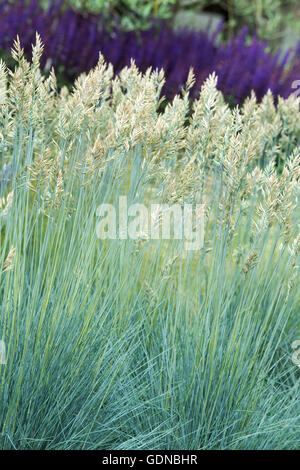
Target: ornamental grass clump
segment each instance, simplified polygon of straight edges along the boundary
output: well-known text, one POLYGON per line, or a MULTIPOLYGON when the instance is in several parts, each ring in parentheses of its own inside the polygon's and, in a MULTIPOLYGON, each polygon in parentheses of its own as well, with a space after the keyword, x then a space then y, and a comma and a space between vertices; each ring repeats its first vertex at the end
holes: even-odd
POLYGON ((9 167, 10 175, 1 186, 0 325, 6 360, 0 366, 0 447, 6 449, 299 449, 299 367, 292 360, 292 343, 299 338, 299 196, 300 140, 299 99, 279 99, 277 110, 270 92, 258 104, 254 93, 241 108, 230 109, 217 89, 217 76, 209 76, 191 109, 189 94, 195 78, 191 70, 184 91, 158 113, 164 73, 149 70, 143 75, 133 63, 114 78, 113 68, 100 56, 97 66, 87 75, 81 75, 70 92, 65 87, 58 93, 54 70, 45 79, 39 65, 43 47, 38 36, 29 64, 17 39, 12 54, 17 66, 10 72, 0 63, 0 136, 1 176, 9 167), (105 203, 117 208, 121 197, 126 196, 128 205, 157 203, 202 205, 204 237, 200 250, 186 250, 184 239, 152 239, 149 233, 113 239, 97 237, 98 206, 105 203))

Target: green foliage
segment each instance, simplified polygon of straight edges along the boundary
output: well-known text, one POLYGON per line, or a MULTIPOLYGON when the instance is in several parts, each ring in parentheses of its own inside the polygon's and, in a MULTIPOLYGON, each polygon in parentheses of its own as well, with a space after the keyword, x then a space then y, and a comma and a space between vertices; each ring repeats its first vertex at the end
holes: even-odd
POLYGON ((152 16, 163 18, 167 18, 171 17, 173 13, 179 9, 194 9, 199 10, 220 7, 227 12, 229 18, 228 27, 230 32, 237 31, 241 29, 244 25, 248 25, 252 32, 257 31, 258 35, 262 38, 268 39, 275 42, 281 39, 286 30, 294 30, 300 34, 300 17, 298 5, 298 0, 201 0, 197 1, 189 0, 154 0, 150 1, 140 0, 125 0, 121 1, 111 0, 70 0, 70 4, 78 9, 91 11, 95 13, 104 12, 104 14, 110 14, 115 11, 120 17, 122 24, 128 29, 143 27, 147 25, 147 19, 152 16))
POLYGON ((280 100, 277 111, 270 94, 258 105, 254 96, 240 109, 229 110, 216 86, 216 77, 209 77, 191 111, 188 94, 194 78, 191 73, 185 91, 158 114, 163 75, 156 72, 141 75, 133 64, 116 78, 101 57, 95 70, 79 78, 71 92, 64 88, 58 95, 54 72, 44 80, 38 67, 42 48, 38 39, 33 51, 33 64, 27 62, 17 41, 13 53, 18 67, 9 75, 2 63, 0 69, 0 138, 1 172, 0 327, 8 361, 0 366, 0 447, 9 449, 299 449, 299 369, 291 360, 291 343, 299 337, 300 286, 298 272, 300 250, 299 221, 299 147, 299 99, 280 100), (96 207, 105 201, 118 206, 119 195, 127 195, 129 203, 203 203, 205 207, 204 244, 200 251, 185 251, 181 240, 152 240, 143 236, 134 240, 101 240, 96 237, 96 207), (276 170, 276 158, 282 156, 284 169, 280 175, 276 170), (11 176, 3 180, 5 169, 11 168, 11 176))
POLYGON ((113 21, 118 18, 124 28, 129 30, 136 29, 143 29, 151 25, 150 19, 155 18, 169 18, 172 12, 171 7, 175 2, 175 0, 154 0, 150 1, 140 0, 87 0, 71 0, 67 3, 76 9, 83 11, 89 11, 93 13, 102 13, 106 21, 113 21))
MULTIPOLYGON (((112 25, 116 22, 120 23, 124 28, 129 30, 146 28, 150 26, 151 22, 154 18, 169 18, 172 13, 172 7, 176 0, 153 0, 149 1, 143 0, 64 0, 63 4, 63 8, 71 7, 84 13, 102 14, 107 26, 110 24, 112 25)), ((56 0, 39 0, 41 5, 46 8, 56 0)), ((11 2, 15 2, 18 0, 7 0, 11 2)))
POLYGON ((176 2, 177 10, 181 9, 194 10, 199 12, 205 9, 218 12, 222 11, 228 15, 228 28, 230 33, 240 30, 244 25, 249 25, 251 32, 257 32, 260 38, 267 39, 275 43, 282 39, 287 30, 294 31, 299 34, 300 32, 300 17, 298 5, 298 0, 202 0, 180 0, 176 2))
MULTIPOLYGON (((71 7, 84 13, 90 12, 96 14, 101 13, 105 19, 107 25, 112 24, 116 21, 120 21, 124 29, 143 29, 149 26, 153 18, 171 19, 177 11, 183 10, 200 12, 204 9, 209 11, 224 12, 228 17, 228 31, 231 35, 234 31, 238 31, 247 24, 252 32, 256 31, 261 38, 268 39, 276 44, 288 30, 300 34, 300 18, 298 4, 298 0, 179 0, 153 0, 149 1, 143 0, 64 0, 64 7, 71 7)), ((47 7, 53 0, 39 0, 42 5, 47 7)), ((18 0, 1 0, 4 1, 15 2, 18 0)))
POLYGON ((235 0, 233 3, 232 12, 229 7, 231 25, 235 28, 243 24, 249 24, 252 30, 257 31, 260 37, 271 40, 275 40, 282 39, 282 35, 286 32, 287 29, 294 29, 300 33, 300 18, 298 4, 298 0, 257 0, 249 2, 249 0, 235 0))

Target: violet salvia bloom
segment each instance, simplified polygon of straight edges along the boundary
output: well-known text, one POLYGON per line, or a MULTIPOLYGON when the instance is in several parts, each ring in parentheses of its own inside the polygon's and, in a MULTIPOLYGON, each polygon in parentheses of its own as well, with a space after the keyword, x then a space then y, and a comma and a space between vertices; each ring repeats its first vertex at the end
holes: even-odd
POLYGON ((51 65, 68 80, 72 80, 82 72, 87 72, 97 63, 100 51, 107 61, 113 64, 116 74, 134 58, 137 66, 144 72, 148 67, 165 69, 166 81, 163 91, 164 95, 170 99, 179 92, 186 80, 189 68, 193 66, 197 79, 193 92, 195 97, 200 86, 210 73, 214 71, 218 74, 218 88, 235 104, 242 102, 254 90, 260 101, 269 88, 276 97, 280 95, 286 97, 293 92, 292 82, 300 78, 300 41, 295 51, 283 55, 279 50, 275 55, 266 51, 266 43, 254 37, 247 43, 248 32, 246 28, 226 44, 218 44, 217 39, 221 26, 215 32, 205 31, 199 32, 187 30, 173 31, 163 23, 155 23, 150 30, 138 32, 124 32, 117 28, 108 32, 99 16, 91 15, 83 15, 70 9, 61 10, 62 0, 53 0, 47 11, 42 10, 38 0, 21 0, 13 5, 3 0, 0 4, 0 49, 8 51, 18 33, 25 51, 29 56, 31 52, 31 44, 35 42, 35 34, 38 30, 45 45, 43 64, 51 65))

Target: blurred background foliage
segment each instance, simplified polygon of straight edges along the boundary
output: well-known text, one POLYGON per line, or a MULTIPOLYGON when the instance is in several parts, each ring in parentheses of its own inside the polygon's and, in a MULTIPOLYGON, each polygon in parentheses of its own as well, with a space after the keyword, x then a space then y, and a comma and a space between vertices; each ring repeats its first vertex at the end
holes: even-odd
POLYGON ((176 3, 176 12, 185 10, 195 17, 195 13, 206 12, 211 12, 221 15, 226 22, 228 34, 239 31, 243 26, 247 25, 251 33, 256 33, 260 38, 267 39, 274 42, 281 40, 290 31, 300 34, 300 26, 299 0, 178 0, 176 3))
MULTIPOLYGON (((104 16, 106 23, 114 23, 117 19, 125 29, 130 30, 147 28, 154 18, 163 18, 172 21, 179 16, 184 16, 190 25, 197 26, 197 22, 201 23, 200 15, 204 12, 218 15, 224 19, 226 23, 228 36, 238 31, 244 26, 248 26, 251 33, 257 33, 259 37, 271 41, 274 45, 283 40, 288 36, 300 33, 300 23, 299 0, 154 0, 150 1, 140 0, 58 0, 57 2, 62 8, 71 7, 82 12, 88 12, 96 14, 100 13, 104 16)), ((45 7, 49 6, 50 0, 38 0, 45 7)), ((18 2, 18 0, 7 0, 11 2, 18 2)))
MULTIPOLYGON (((171 18, 174 13, 177 9, 176 4, 176 0, 154 0, 150 1, 140 0, 57 0, 57 8, 65 9, 71 7, 75 10, 79 11, 83 13, 102 14, 107 26, 116 24, 116 22, 126 30, 144 29, 149 27, 154 18, 171 18)), ((41 5, 46 8, 53 2, 50 0, 38 0, 41 5)), ((18 0, 8 0, 8 3, 18 3, 18 0)))

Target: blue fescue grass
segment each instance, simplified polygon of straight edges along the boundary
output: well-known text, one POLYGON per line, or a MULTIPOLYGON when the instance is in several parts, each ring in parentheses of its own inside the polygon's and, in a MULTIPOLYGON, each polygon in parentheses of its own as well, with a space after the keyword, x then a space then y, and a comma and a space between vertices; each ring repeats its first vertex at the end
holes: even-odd
MULTIPOLYGON (((147 78, 137 78, 133 67, 129 73, 128 84, 121 100, 115 81, 115 101, 109 105, 103 99, 100 111, 91 104, 84 88, 81 92, 85 120, 80 121, 81 131, 73 127, 80 117, 81 101, 76 111, 76 89, 70 98, 50 96, 35 109, 36 92, 43 93, 43 88, 34 88, 33 102, 19 98, 30 89, 37 70, 33 64, 33 77, 18 85, 19 74, 12 78, 13 106, 7 116, 15 123, 14 133, 9 125, 1 156, 8 151, 15 170, 5 192, 14 191, 13 202, 7 214, 0 217, 1 239, 0 265, 4 266, 10 246, 16 247, 12 269, 1 272, 1 332, 6 345, 7 363, 1 366, 0 448, 9 449, 298 449, 300 436, 299 369, 291 360, 291 344, 299 335, 300 286, 297 278, 292 287, 289 283, 297 260, 282 239, 285 228, 276 223, 253 231, 257 205, 268 202, 254 185, 246 197, 244 176, 235 190, 231 178, 253 169, 253 160, 249 168, 234 163, 228 176, 226 169, 231 161, 220 158, 225 146, 210 159, 209 140, 196 145, 197 157, 204 160, 205 182, 209 189, 205 194, 208 198, 204 247, 198 252, 182 253, 182 241, 150 240, 142 243, 131 240, 99 240, 96 236, 96 208, 102 201, 116 204, 126 190, 130 202, 152 202, 160 192, 159 177, 173 170, 172 180, 189 165, 180 152, 170 153, 179 128, 172 118, 173 107, 167 109, 169 138, 161 131, 161 142, 168 169, 161 167, 154 173, 156 151, 150 159, 155 121, 148 129, 150 142, 127 146, 122 144, 122 132, 112 142, 110 109, 115 128, 127 125, 122 119, 137 117, 129 106, 132 95, 137 110, 140 97, 136 92, 147 93, 147 78), (63 173, 63 191, 56 204, 58 177, 51 195, 43 188, 48 175, 34 178, 41 158, 40 170, 53 175, 58 161, 63 173), (92 150, 97 167, 91 173, 86 158, 92 150), (107 141, 106 160, 101 159, 102 148, 107 141), (255 261, 251 265, 249 255, 255 251, 255 261), (127 102, 125 118, 120 105, 127 102), (48 119, 44 119, 43 106, 47 108, 48 119), (25 114, 29 102, 31 113, 25 114), (69 98, 71 114, 67 114, 69 98)), ((210 82, 203 91, 201 112, 210 116, 206 130, 212 125, 215 105, 208 103, 215 95, 210 82)), ((225 145, 229 135, 243 138, 246 153, 246 135, 233 119, 225 134, 225 145)), ((275 185, 287 175, 277 176, 270 169, 256 175, 275 185)), ((188 174, 177 189, 188 186, 188 174)), ((133 119, 134 129, 138 127, 140 119, 133 119)), ((22 73, 27 67, 20 60, 22 73)), ((193 147, 186 142, 187 152, 193 147)))
MULTIPOLYGON (((162 284, 156 259, 169 253, 162 241, 148 254, 144 251, 136 253, 132 242, 109 241, 106 248, 96 239, 92 199, 98 199, 99 194, 81 190, 75 215, 67 221, 62 207, 54 220, 42 221, 38 211, 30 212, 28 190, 21 189, 7 231, 19 252, 14 270, 3 279, 2 310, 3 333, 7 343, 7 366, 2 368, 1 384, 2 396, 1 416, 2 430, 2 448, 65 449, 130 449, 297 448, 300 434, 298 388, 295 369, 290 360, 290 344, 294 338, 299 304, 299 290, 291 301, 285 304, 283 287, 287 268, 284 258, 270 261, 272 268, 256 267, 248 279, 244 279, 235 267, 228 266, 226 239, 213 238, 209 265, 205 266, 205 257, 201 256, 191 272, 189 259, 185 260, 173 275, 173 282, 162 284), (152 299, 141 290, 141 278, 146 275, 152 284, 152 299)), ((263 253, 267 238, 258 249, 263 253)))

